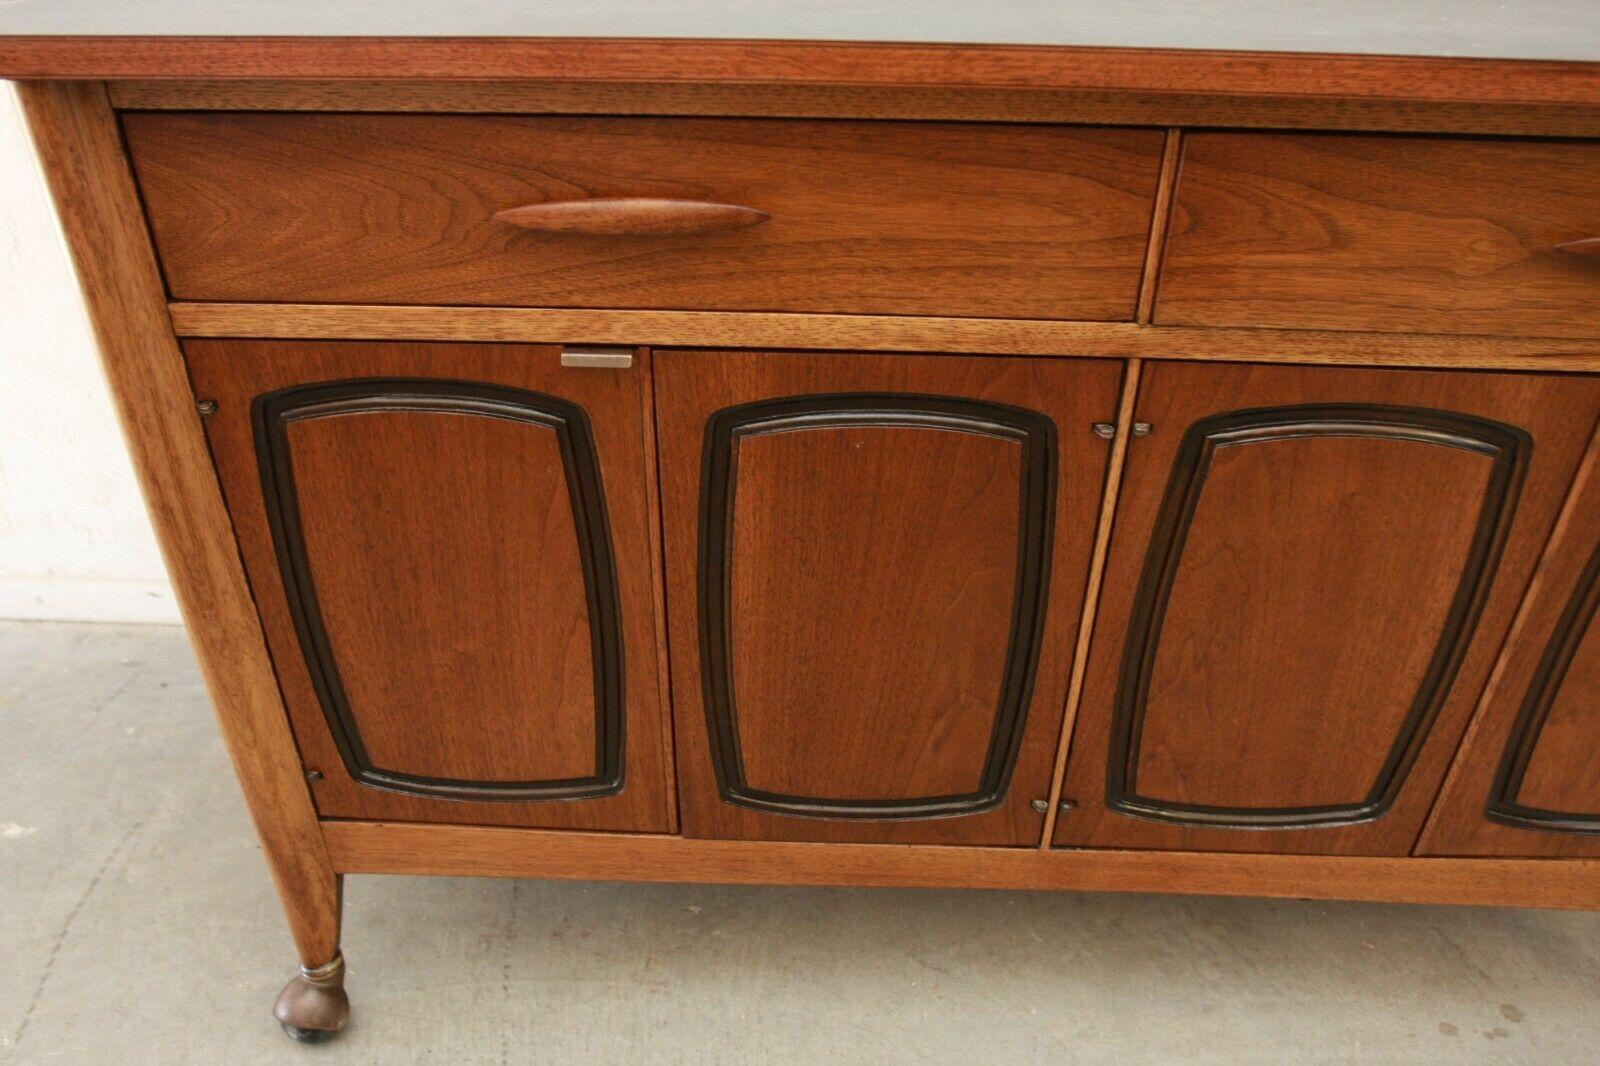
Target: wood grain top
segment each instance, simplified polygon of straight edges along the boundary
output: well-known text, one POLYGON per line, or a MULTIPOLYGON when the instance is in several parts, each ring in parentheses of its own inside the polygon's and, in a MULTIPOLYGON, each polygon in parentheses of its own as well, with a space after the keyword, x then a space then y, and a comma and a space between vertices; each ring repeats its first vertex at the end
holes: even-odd
POLYGON ((431 79, 462 78, 882 86, 959 86, 1534 104, 1600 104, 1600 27, 1583 0, 1427 1, 1402 5, 1344 0, 1282 18, 1280 5, 1254 0, 1185 6, 1174 0, 1141 0, 1117 5, 1014 0, 977 7, 948 0, 919 6, 914 20, 888 2, 771 5, 715 0, 670 9, 612 0, 580 5, 567 1, 514 8, 502 2, 384 5, 382 21, 369 8, 299 3, 183 5, 166 0, 54 5, 41 0, 0 3, 0 78, 431 79))
POLYGON ((1577 60, 1600 59, 1600 25, 1588 0, 1412 0, 1337 0, 1287 9, 1279 0, 1127 0, 1116 5, 1079 0, 1005 0, 979 5, 966 0, 925 0, 909 19, 907 6, 894 0, 820 0, 804 4, 776 4, 737 0, 704 0, 672 5, 626 0, 549 0, 536 4, 491 0, 404 0, 383 4, 328 4, 297 0, 268 4, 226 0, 201 5, 183 0, 11 0, 0 6, 0 33, 22 35, 110 35, 519 37, 685 38, 1099 46, 1577 60))

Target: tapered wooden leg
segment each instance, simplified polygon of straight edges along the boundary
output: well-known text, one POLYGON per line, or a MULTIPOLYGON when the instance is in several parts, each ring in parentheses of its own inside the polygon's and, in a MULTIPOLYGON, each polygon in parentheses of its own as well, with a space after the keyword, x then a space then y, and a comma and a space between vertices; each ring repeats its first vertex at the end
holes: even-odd
POLYGON ((282 700, 177 340, 172 332, 164 288, 106 89, 97 82, 20 82, 17 91, 67 239, 129 449, 216 713, 304 969, 280 1002, 288 1025, 312 1033, 337 1033, 347 1014, 339 952, 339 879, 333 869, 282 700))
POLYGON ((349 1000, 344 988, 345 964, 339 944, 343 878, 337 875, 332 878, 331 893, 316 893, 319 899, 332 899, 332 906, 319 911, 305 906, 307 899, 296 900, 301 906, 289 906, 290 890, 279 881, 285 897, 286 911, 301 960, 299 971, 284 987, 275 1003, 274 1016, 288 1035, 301 1042, 320 1042, 330 1039, 344 1029, 349 1019, 349 1000))

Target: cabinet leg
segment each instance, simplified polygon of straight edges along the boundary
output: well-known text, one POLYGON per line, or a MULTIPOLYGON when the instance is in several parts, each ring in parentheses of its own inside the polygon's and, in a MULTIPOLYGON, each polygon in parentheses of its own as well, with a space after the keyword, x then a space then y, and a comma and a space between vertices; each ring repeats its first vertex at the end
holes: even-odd
MULTIPOLYGON (((301 960, 300 972, 285 985, 276 1002, 273 1014, 288 1035, 301 1042, 321 1042, 332 1038, 345 1028, 349 1015, 349 1000, 344 988, 345 962, 339 946, 343 880, 341 875, 325 879, 315 878, 302 883, 302 888, 317 887, 324 891, 283 893, 287 914, 301 960)), ((286 887, 280 878, 280 888, 286 887)))
POLYGON ((164 288, 149 241, 115 111, 100 81, 32 81, 20 83, 18 90, 40 161, 57 204, 72 206, 60 215, 137 471, 238 778, 279 893, 304 968, 279 1001, 279 1016, 286 1026, 312 1033, 336 1033, 347 1017, 339 944, 339 879, 332 867, 223 499, 183 355, 171 331, 164 288))
POLYGON ((296 1040, 304 1042, 321 1042, 332 1038, 345 1027, 349 1014, 349 1001, 343 985, 345 969, 342 953, 336 953, 331 960, 317 967, 302 966, 299 973, 288 982, 277 999, 274 1014, 286 1033, 296 1040))

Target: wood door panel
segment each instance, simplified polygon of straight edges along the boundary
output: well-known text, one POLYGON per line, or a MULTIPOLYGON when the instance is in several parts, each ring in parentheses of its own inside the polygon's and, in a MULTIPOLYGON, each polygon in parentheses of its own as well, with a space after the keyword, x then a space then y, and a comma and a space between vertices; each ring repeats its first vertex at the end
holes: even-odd
POLYGON ((1117 711, 1108 799, 1112 809, 1178 823, 1276 826, 1333 824, 1382 811, 1444 689, 1502 545, 1525 464, 1528 441, 1492 423, 1449 425, 1435 413, 1415 408, 1309 405, 1265 408, 1203 420, 1190 427, 1176 462, 1141 585, 1133 628, 1117 711), (1300 752, 1316 752, 1318 773, 1285 774, 1282 769, 1300 752), (1324 683, 1288 688, 1275 664, 1286 664, 1324 683), (1448 506, 1408 508, 1407 501, 1424 488, 1448 506), (1348 737, 1368 732, 1391 743, 1346 745, 1348 737), (1349 662, 1382 664, 1352 674, 1349 662), (1285 623, 1315 618, 1316 627, 1285 623))
POLYGON ((1598 549, 1575 589, 1525 703, 1525 716, 1514 734, 1505 771, 1489 804, 1491 818, 1537 827, 1600 833, 1600 774, 1595 773, 1600 737, 1596 729, 1597 699, 1600 695, 1600 628, 1593 624, 1600 597, 1600 553, 1598 549))
POLYGON ((1522 376, 1164 364, 1148 369, 1136 410, 1156 432, 1131 444, 1088 677, 1072 749, 1056 843, 1076 846, 1400 854, 1409 851, 1600 408, 1600 390, 1593 381, 1522 376))
POLYGON ((358 766, 357 779, 407 792, 488 799, 608 794, 620 788, 621 685, 613 569, 592 437, 579 409, 533 393, 419 378, 295 387, 266 396, 255 419, 269 512, 302 645, 313 647, 313 673, 347 763, 358 766), (529 728, 528 707, 541 711, 537 729, 529 728), (421 602, 429 611, 400 609, 421 602))
POLYGON ((1563 252, 1557 246, 1600 236, 1600 143, 1306 134, 1200 132, 1186 137, 1155 312, 1159 325, 1253 325, 1317 329, 1577 337, 1600 337, 1600 265, 1594 257, 1563 252))
POLYGON ((656 359, 670 597, 671 621, 684 832, 690 835, 777 839, 1019 844, 1036 841, 1043 817, 1028 804, 1046 795, 1107 446, 1087 428, 1116 408, 1116 364, 909 356, 887 357, 665 352, 656 359))
POLYGON ((1600 441, 1592 444, 1565 515, 1532 583, 1526 608, 1509 640, 1417 851, 1421 854, 1567 857, 1600 855, 1600 645, 1600 474, 1600 441))
POLYGON ((701 566, 714 748, 725 793, 747 807, 839 818, 972 812, 994 805, 1009 775, 1033 661, 1049 538, 1049 506, 1055 470, 1053 431, 1046 419, 975 402, 867 394, 780 400, 725 409, 711 421, 701 566), (881 758, 849 765, 818 760, 814 754, 853 733, 881 758), (881 575, 903 568, 905 584, 884 588, 881 575), (839 620, 850 619, 850 638, 841 641, 839 620), (828 664, 797 672, 795 663, 828 664))
POLYGON ((665 765, 655 676, 639 372, 562 370, 555 349, 516 346, 191 340, 184 346, 198 393, 219 404, 206 425, 306 765, 323 773, 312 789, 323 816, 659 831, 666 828, 665 765))
POLYGON ((246 113, 127 113, 123 125, 171 292, 176 299, 737 310, 1129 320, 1133 318, 1163 147, 1161 130, 972 124, 682 118, 246 113), (595 211, 593 202, 643 199, 749 208, 763 220, 715 232, 531 232, 494 216, 509 209, 578 203, 565 212, 595 211))

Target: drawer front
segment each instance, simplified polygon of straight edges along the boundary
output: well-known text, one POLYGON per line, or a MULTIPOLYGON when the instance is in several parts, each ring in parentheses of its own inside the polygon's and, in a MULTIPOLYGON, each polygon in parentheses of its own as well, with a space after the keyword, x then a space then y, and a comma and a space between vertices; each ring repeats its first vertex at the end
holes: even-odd
POLYGON ((1156 130, 824 121, 217 113, 128 113, 123 124, 171 292, 176 299, 704 309, 1125 320, 1133 316, 1164 138, 1156 130), (558 205, 497 220, 496 214, 536 205, 558 205))
POLYGON ((1600 237, 1600 144, 1366 136, 1203 133, 1186 138, 1155 321, 1175 325, 1234 325, 1576 337, 1600 336, 1600 242, 1563 250, 1560 246, 1600 237))

